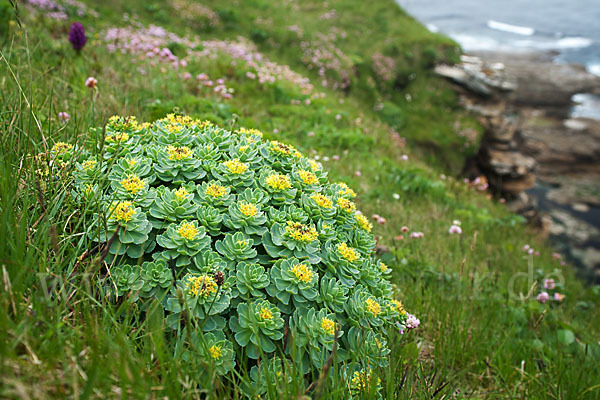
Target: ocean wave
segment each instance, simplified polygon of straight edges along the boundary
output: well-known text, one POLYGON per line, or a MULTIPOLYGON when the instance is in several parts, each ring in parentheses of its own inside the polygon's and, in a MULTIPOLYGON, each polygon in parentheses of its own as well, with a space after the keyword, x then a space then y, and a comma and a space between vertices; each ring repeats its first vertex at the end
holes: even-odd
POLYGON ((595 75, 600 76, 600 64, 591 64, 587 65, 587 71, 595 75))
POLYGON ((549 41, 545 40, 519 40, 512 42, 515 47, 528 48, 539 50, 556 50, 575 49, 589 47, 593 42, 591 39, 583 37, 567 37, 556 40, 549 41))
MULTIPOLYGON (((585 48, 590 46, 594 43, 591 39, 582 37, 567 37, 555 40, 532 39, 510 40, 499 40, 491 37, 459 33, 450 33, 449 35, 461 45, 466 51, 516 51, 520 52, 525 51, 538 51, 561 50, 585 48)), ((596 73, 600 73, 600 64, 597 64, 595 68, 596 73)))
POLYGON ((513 33, 525 36, 531 36, 535 33, 535 29, 530 27, 521 26, 513 25, 492 20, 487 21, 487 26, 491 29, 507 32, 513 33))

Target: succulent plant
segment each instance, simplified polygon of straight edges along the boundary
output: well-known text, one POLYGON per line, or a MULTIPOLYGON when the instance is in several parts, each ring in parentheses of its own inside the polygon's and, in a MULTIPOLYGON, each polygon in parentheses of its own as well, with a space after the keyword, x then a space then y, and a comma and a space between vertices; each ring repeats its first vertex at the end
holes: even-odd
POLYGON ((301 372, 317 372, 330 355, 336 330, 339 344, 333 360, 347 366, 338 369, 356 393, 373 370, 387 362, 387 337, 394 327, 406 325, 407 314, 400 302, 392 298, 393 290, 387 279, 391 270, 375 257, 371 222, 356 208, 354 191, 343 183, 330 183, 321 164, 302 155, 295 147, 263 139, 261 131, 241 128, 233 132, 186 116, 171 115, 149 124, 141 124, 133 117, 111 117, 97 148, 83 149, 59 141, 49 153, 53 165, 73 165, 72 194, 92 220, 85 233, 87 238, 101 245, 112 240, 108 252, 109 269, 103 281, 117 299, 125 298, 143 310, 153 302, 165 307, 167 325, 173 329, 180 351, 189 362, 198 357, 199 374, 212 364, 218 374, 229 374, 234 366, 248 363, 244 358, 263 359, 250 370, 256 395, 260 395, 271 381, 259 374, 274 373, 277 380, 288 378, 286 365, 296 365, 301 372))

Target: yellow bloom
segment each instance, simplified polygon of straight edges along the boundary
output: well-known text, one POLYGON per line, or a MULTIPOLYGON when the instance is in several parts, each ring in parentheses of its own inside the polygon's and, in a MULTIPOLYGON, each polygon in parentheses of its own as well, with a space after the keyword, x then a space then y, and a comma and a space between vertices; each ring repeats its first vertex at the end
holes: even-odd
POLYGON ((318 193, 315 193, 311 195, 311 199, 313 199, 317 205, 323 208, 329 209, 331 208, 333 204, 332 200, 328 197, 318 193))
POLYGON ((122 222, 126 223, 131 220, 135 212, 132 202, 128 201, 124 201, 122 202, 114 203, 114 208, 110 217, 118 222, 122 222))
POLYGON ((322 329, 329 335, 334 335, 335 333, 335 322, 332 320, 327 318, 323 318, 321 321, 321 329, 322 329))
POLYGON ((182 201, 186 200, 189 193, 185 188, 186 187, 181 187, 174 192, 175 196, 178 201, 182 201))
POLYGON ((242 145, 244 146, 240 146, 239 150, 241 151, 239 152, 245 152, 247 149, 248 151, 249 145, 242 145))
POLYGON ((271 149, 273 152, 281 154, 287 156, 291 155, 298 151, 292 146, 281 143, 277 141, 271 141, 271 149))
POLYGON ((318 239, 318 233, 315 228, 298 222, 287 221, 286 234, 295 240, 302 242, 310 242, 318 239))
POLYGON ((214 345, 210 347, 209 350, 210 355, 213 360, 218 360, 222 355, 222 347, 220 346, 214 345))
POLYGON ((177 147, 170 145, 169 145, 167 149, 168 154, 169 156, 169 160, 183 160, 191 158, 193 153, 191 149, 187 146, 177 147))
POLYGON ((313 173, 309 171, 304 170, 300 170, 299 169, 298 174, 302 180, 305 184, 310 185, 318 184, 318 180, 317 176, 313 173))
POLYGON ((341 195, 347 195, 351 197, 355 197, 356 195, 356 193, 344 183, 342 182, 340 182, 336 184, 342 188, 337 192, 341 195))
POLYGON ((304 264, 302 263, 298 263, 291 267, 290 271, 295 275, 299 282, 308 283, 313 279, 314 274, 312 270, 304 264))
POLYGON ((84 189, 86 194, 89 195, 93 190, 93 186, 90 184, 86 184, 84 189))
POLYGON ((337 250, 340 255, 344 258, 350 262, 352 262, 357 261, 360 257, 359 253, 354 249, 350 247, 345 243, 342 243, 337 246, 337 250))
POLYGON ((369 219, 362 214, 357 213, 356 215, 356 219, 359 226, 360 227, 364 230, 368 232, 371 232, 372 228, 372 224, 370 223, 369 219))
POLYGON ((227 188, 223 186, 213 183, 212 183, 208 185, 206 189, 205 194, 212 197, 217 198, 224 197, 227 192, 227 188))
POLYGON ((213 278, 205 274, 198 276, 193 276, 188 278, 187 286, 188 292, 191 295, 206 298, 217 291, 218 286, 213 278))
POLYGON ((371 298, 366 299, 366 307, 369 312, 376 318, 381 311, 381 307, 380 304, 371 298))
POLYGON ((177 232, 183 238, 187 240, 193 240, 198 236, 199 232, 199 231, 196 227, 191 224, 187 222, 183 222, 180 226, 177 232))
POLYGON ((351 201, 345 198, 341 197, 337 199, 337 206, 348 213, 354 213, 356 209, 356 205, 351 201))
POLYGON ((141 190, 145 187, 145 182, 139 178, 136 174, 128 174, 128 177, 120 181, 120 185, 121 184, 125 190, 135 195, 141 190))
POLYGON ((138 162, 139 161, 135 158, 130 158, 126 160, 129 166, 130 167, 134 167, 138 162))
POLYGON ((223 164, 227 167, 232 174, 242 174, 247 171, 248 167, 248 165, 239 161, 239 159, 232 159, 234 160, 229 160, 224 162, 223 164))
MULTIPOLYGON (((355 371, 350 385, 353 390, 363 391, 367 390, 371 382, 371 370, 366 371, 368 372, 362 371, 355 371)), ((378 385, 381 381, 378 377, 378 385)))
POLYGON ((389 268, 385 263, 381 262, 380 263, 379 268, 380 266, 380 271, 383 273, 387 272, 389 268))
POLYGON ((239 246, 246 246, 248 245, 248 241, 246 240, 239 240, 235 243, 239 246))
POLYGON ((73 145, 68 143, 62 142, 56 142, 52 148, 52 151, 61 154, 68 152, 73 149, 73 145))
POLYGON ((310 166, 314 173, 320 169, 320 164, 314 160, 313 159, 309 159, 307 160, 310 166))
POLYGON ((272 313, 269 309, 265 307, 261 307, 261 309, 259 313, 260 317, 264 320, 270 320, 273 318, 273 314, 272 313))
POLYGON ((399 300, 392 299, 391 302, 396 310, 400 315, 406 315, 406 312, 402 302, 398 301, 399 300))
POLYGON ((241 134, 245 134, 248 136, 257 136, 262 138, 263 137, 263 133, 260 130, 254 129, 241 128, 239 129, 235 132, 241 134))
POLYGON ((253 204, 245 202, 241 202, 239 205, 239 209, 241 213, 247 217, 251 217, 256 216, 258 212, 258 208, 253 204))
POLYGON ((272 174, 266 177, 265 181, 271 188, 279 190, 285 190, 291 188, 291 183, 290 179, 287 175, 277 174, 272 174))
POLYGON ((88 170, 92 169, 96 166, 97 162, 98 161, 91 159, 87 159, 89 160, 85 160, 82 165, 83 169, 87 171, 88 170))
POLYGON ((125 142, 129 140, 129 135, 125 132, 122 132, 118 133, 110 134, 105 137, 105 141, 109 143, 121 143, 125 142))
POLYGON ((123 117, 115 115, 111 117, 110 116, 108 125, 115 130, 139 130, 139 125, 136 116, 123 117))

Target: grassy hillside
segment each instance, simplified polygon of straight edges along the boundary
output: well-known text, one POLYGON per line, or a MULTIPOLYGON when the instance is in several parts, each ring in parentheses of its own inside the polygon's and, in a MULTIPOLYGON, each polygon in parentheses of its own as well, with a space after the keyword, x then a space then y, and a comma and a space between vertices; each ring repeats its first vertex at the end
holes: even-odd
MULTIPOLYGON (((243 369, 224 378, 191 370, 175 356, 159 311, 145 316, 98 296, 96 269, 73 274, 77 259, 90 244, 80 233, 88 218, 71 204, 68 189, 54 177, 37 175, 30 158, 59 142, 84 143, 98 134, 111 115, 134 115, 147 122, 175 111, 211 121, 227 128, 259 128, 267 138, 287 142, 322 162, 332 180, 342 180, 359 193, 358 204, 365 214, 384 217, 374 224, 384 261, 393 268, 392 281, 407 310, 420 317, 420 328, 402 335, 393 331, 388 344, 392 350, 388 367, 378 370, 382 398, 600 398, 597 367, 600 361, 600 290, 583 285, 524 224, 478 186, 453 178, 465 157, 476 150, 478 125, 458 107, 456 97, 445 82, 435 79, 429 69, 436 61, 457 59, 457 46, 442 36, 431 34, 390 1, 210 1, 199 3, 181 0, 134 2, 111 1, 87 3, 34 1, 9 14, 0 62, 0 262, 2 269, 0 328, 1 398, 216 398, 239 397, 249 373, 243 369), (79 55, 66 39, 71 21, 82 21, 89 40, 79 55), (554 277, 564 301, 536 302, 545 278, 554 277), (454 220, 461 220, 462 234, 448 234, 454 220), (84 85, 90 75, 98 80, 95 90, 84 85), (59 111, 70 114, 69 122, 60 121, 59 111), (535 248, 531 256, 522 250, 526 243, 535 248), (411 238, 411 232, 424 232, 424 238, 411 238)), ((346 398, 345 383, 334 379, 325 386, 305 391, 313 381, 287 372, 286 379, 269 389, 270 398, 346 398)), ((0 7, 4 17, 11 9, 0 7)), ((363 398, 376 398, 372 391, 363 398)))

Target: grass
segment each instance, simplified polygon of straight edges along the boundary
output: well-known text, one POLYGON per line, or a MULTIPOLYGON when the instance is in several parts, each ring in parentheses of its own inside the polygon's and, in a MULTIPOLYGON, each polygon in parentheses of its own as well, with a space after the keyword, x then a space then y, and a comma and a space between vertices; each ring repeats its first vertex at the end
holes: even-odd
MULTIPOLYGON (((217 14, 220 23, 212 27, 173 9, 174 2, 87 2, 101 17, 81 16, 91 40, 78 57, 66 41, 67 24, 20 5, 21 29, 13 22, 2 48, 0 64, 0 238, 2 274, 0 326, 1 398, 236 398, 250 379, 248 365, 222 380, 210 374, 202 364, 188 365, 175 355, 160 307, 152 310, 143 319, 138 311, 109 301, 96 285, 99 273, 91 267, 82 274, 71 274, 76 260, 89 245, 79 233, 88 220, 70 202, 67 189, 50 176, 37 179, 28 157, 61 140, 73 143, 93 140, 87 128, 102 126, 111 114, 135 115, 141 120, 151 120, 175 109, 228 126, 258 127, 270 138, 290 142, 305 152, 320 156, 332 179, 344 180, 358 192, 361 209, 384 216, 387 222, 374 228, 387 250, 381 256, 394 269, 392 280, 407 309, 422 319, 420 328, 405 335, 391 333, 389 343, 392 350, 389 366, 374 372, 382 379, 382 398, 600 398, 597 368, 599 362, 600 290, 578 280, 570 266, 561 267, 550 249, 502 205, 454 178, 439 178, 459 171, 464 158, 476 150, 476 143, 456 133, 465 129, 480 129, 470 116, 461 111, 450 87, 433 76, 429 68, 433 60, 456 59, 456 46, 446 38, 432 34, 389 1, 361 2, 349 0, 330 1, 328 8, 319 2, 216 1, 203 3, 217 14), (308 77, 323 97, 312 97, 287 80, 264 85, 245 77, 244 65, 228 56, 192 59, 186 69, 224 79, 235 91, 231 100, 224 99, 181 78, 183 71, 139 61, 133 65, 131 55, 107 52, 102 33, 108 26, 126 26, 125 11, 144 24, 155 23, 175 33, 199 35, 203 40, 250 38, 265 57, 308 77), (316 43, 317 49, 333 46, 341 52, 344 68, 325 71, 329 87, 320 87, 321 76, 303 56, 302 42, 316 43), (531 287, 554 270, 564 281, 565 302, 542 305, 534 300, 540 288, 531 287), (392 58, 395 66, 391 80, 374 73, 374 53, 392 58), (404 225, 425 233, 424 239, 396 239, 404 225), (447 231, 454 218, 462 221, 463 234, 450 236, 447 231), (542 253, 525 259, 521 248, 527 242, 542 253), (98 89, 92 92, 82 84, 89 75, 98 78, 98 89), (290 14, 303 33, 302 39, 288 29, 290 14), (68 111, 72 118, 65 126, 56 119, 59 111, 68 111), (348 70, 348 86, 333 88, 348 70), (324 40, 320 34, 336 32, 334 40, 324 40), (335 18, 321 18, 335 8, 335 18)), ((295 375, 291 366, 282 382, 267 378, 269 398, 299 398, 316 378, 295 375)), ((314 398, 346 398, 345 383, 334 378, 306 394, 314 398)), ((171 43, 174 53, 183 50, 171 43)))

